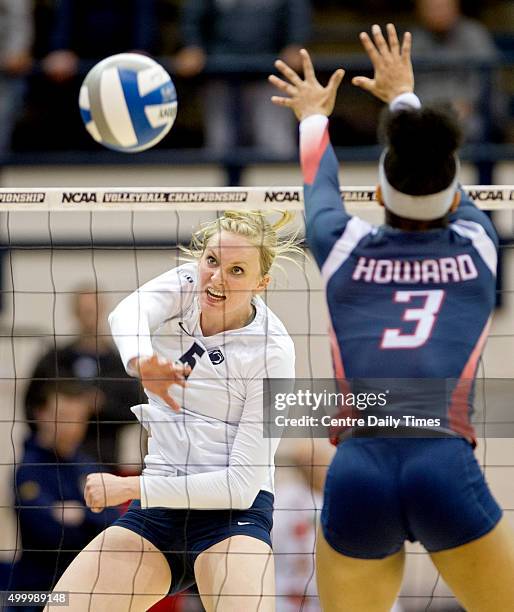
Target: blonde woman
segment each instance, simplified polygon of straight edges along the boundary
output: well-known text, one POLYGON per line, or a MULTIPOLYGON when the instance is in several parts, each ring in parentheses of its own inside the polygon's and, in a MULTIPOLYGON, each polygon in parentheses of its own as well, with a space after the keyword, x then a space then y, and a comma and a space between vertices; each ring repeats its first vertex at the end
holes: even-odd
POLYGON ((89 476, 84 494, 89 507, 96 510, 133 500, 126 514, 92 541, 75 559, 54 589, 69 592, 73 611, 145 610, 170 592, 179 592, 195 582, 207 611, 274 610, 274 568, 270 536, 272 524, 274 455, 279 440, 262 437, 263 378, 294 378, 295 348, 283 324, 259 296, 270 283, 270 269, 277 256, 300 250, 293 239, 280 241, 276 231, 290 219, 286 213, 273 227, 260 213, 228 212, 193 235, 191 251, 197 261, 179 266, 150 281, 123 300, 109 316, 112 333, 127 371, 141 379, 150 403, 132 408, 149 433, 149 445, 142 476, 121 478, 104 473, 89 476))

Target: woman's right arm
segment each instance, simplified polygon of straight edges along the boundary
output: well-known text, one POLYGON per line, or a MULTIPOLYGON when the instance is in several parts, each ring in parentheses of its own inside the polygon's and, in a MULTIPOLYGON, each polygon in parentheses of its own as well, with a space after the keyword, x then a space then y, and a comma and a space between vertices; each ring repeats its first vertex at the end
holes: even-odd
POLYGON ((146 283, 121 301, 108 317, 113 338, 128 374, 141 378, 144 388, 162 397, 173 409, 179 409, 167 393, 170 384, 184 384, 184 375, 187 375, 187 366, 179 365, 168 362, 155 355, 151 341, 151 334, 166 320, 178 314, 190 304, 196 287, 194 264, 177 267, 146 283))
POLYGON ((339 164, 329 138, 329 122, 327 117, 320 114, 307 116, 300 124, 300 156, 304 185, 305 220, 307 241, 320 268, 324 265, 334 245, 343 233, 351 217, 346 211, 341 195, 338 175, 339 171, 339 164))
POLYGON ((122 300, 110 314, 108 318, 112 335, 124 365, 127 370, 132 359, 152 356, 154 352, 151 342, 151 333, 157 329, 163 322, 179 313, 189 300, 193 293, 196 280, 185 265, 171 270, 149 281, 122 300))
POLYGON ((333 246, 342 233, 349 218, 342 203, 338 177, 338 163, 329 139, 328 126, 328 116, 333 112, 337 90, 344 76, 344 71, 340 69, 333 73, 327 86, 323 87, 318 81, 308 52, 303 48, 300 53, 303 66, 303 79, 289 66, 281 60, 274 63, 286 81, 272 74, 269 78, 270 82, 288 97, 275 96, 271 99, 275 104, 291 108, 300 122, 300 148, 301 164, 304 181, 304 193, 307 239, 318 265, 322 266, 333 246))

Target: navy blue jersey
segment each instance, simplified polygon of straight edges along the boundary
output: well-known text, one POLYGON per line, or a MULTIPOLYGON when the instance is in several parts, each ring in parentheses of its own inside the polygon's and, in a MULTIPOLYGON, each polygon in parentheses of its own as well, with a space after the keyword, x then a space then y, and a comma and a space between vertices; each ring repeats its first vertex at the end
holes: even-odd
POLYGON ((86 476, 101 469, 93 460, 79 452, 66 459, 57 457, 54 451, 42 447, 33 434, 25 443, 23 459, 16 469, 14 489, 23 550, 21 558, 13 569, 13 576, 9 588, 13 590, 34 590, 49 591, 72 560, 94 537, 120 516, 116 509, 108 508, 100 513, 94 513, 84 505, 83 492, 86 476), (63 504, 68 507, 75 507, 78 511, 75 520, 66 520, 61 508, 63 504))
POLYGON ((335 371, 337 379, 453 379, 445 409, 427 402, 423 409, 427 417, 444 416, 444 427, 470 438, 475 437, 469 419, 472 408, 472 390, 479 358, 484 346, 494 304, 498 240, 490 220, 463 192, 460 207, 451 215, 449 227, 419 232, 406 232, 387 226, 374 226, 359 218, 348 214, 341 200, 337 161, 328 136, 328 123, 319 116, 302 123, 301 152, 308 242, 322 273, 331 320, 332 350, 335 371))

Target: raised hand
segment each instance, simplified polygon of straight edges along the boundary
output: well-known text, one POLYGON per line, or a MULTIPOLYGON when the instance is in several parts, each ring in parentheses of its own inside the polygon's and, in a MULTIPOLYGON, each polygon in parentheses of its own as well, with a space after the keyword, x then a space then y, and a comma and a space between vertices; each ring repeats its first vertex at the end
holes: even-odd
POLYGON ((300 52, 304 76, 304 80, 287 64, 281 60, 275 61, 275 66, 287 80, 282 79, 274 75, 268 77, 269 81, 288 97, 276 96, 271 98, 274 104, 291 108, 299 121, 311 115, 318 114, 329 116, 333 110, 338 88, 346 72, 342 69, 335 70, 325 88, 317 80, 311 59, 307 51, 303 48, 300 52))
POLYGON ((414 77, 411 60, 411 48, 412 38, 410 33, 406 31, 401 46, 393 24, 387 24, 387 30, 388 42, 384 37, 380 26, 376 25, 372 26, 373 41, 365 31, 360 34, 360 40, 373 65, 374 71, 373 79, 359 76, 352 78, 352 84, 367 91, 384 102, 389 103, 400 94, 414 91, 414 77))
POLYGON ((174 384, 184 387, 186 386, 186 379, 191 371, 190 366, 179 363, 173 363, 165 360, 154 354, 152 357, 139 359, 133 361, 130 366, 132 371, 138 375, 145 389, 158 396, 174 410, 179 411, 181 406, 169 395, 169 387, 174 384))

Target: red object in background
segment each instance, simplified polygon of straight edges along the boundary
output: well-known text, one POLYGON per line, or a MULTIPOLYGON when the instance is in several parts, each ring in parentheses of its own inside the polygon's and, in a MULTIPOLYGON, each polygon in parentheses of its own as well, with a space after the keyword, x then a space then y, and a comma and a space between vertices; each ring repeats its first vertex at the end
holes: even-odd
POLYGON ((308 536, 312 533, 313 526, 312 522, 304 521, 306 522, 300 522, 295 525, 293 530, 296 537, 301 538, 308 536))
POLYGON ((178 595, 168 596, 163 599, 150 608, 149 607, 148 612, 181 612, 183 609, 184 597, 180 594, 178 595))

